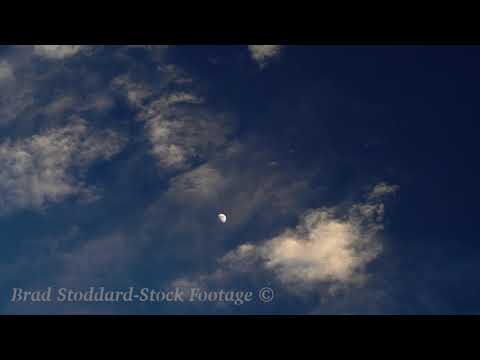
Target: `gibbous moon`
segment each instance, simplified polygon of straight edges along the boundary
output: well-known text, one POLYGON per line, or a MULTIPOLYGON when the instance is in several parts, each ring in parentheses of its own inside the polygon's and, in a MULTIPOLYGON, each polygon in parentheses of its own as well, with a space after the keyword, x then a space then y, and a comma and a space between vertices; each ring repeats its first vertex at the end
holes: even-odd
POLYGON ((226 223, 227 219, 226 215, 222 213, 221 213, 217 215, 219 220, 223 223, 226 223))

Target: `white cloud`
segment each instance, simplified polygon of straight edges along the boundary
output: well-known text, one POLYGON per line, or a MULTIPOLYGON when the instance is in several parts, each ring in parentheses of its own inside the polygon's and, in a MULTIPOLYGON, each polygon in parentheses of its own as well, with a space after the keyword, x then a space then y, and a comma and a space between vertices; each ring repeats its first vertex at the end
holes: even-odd
POLYGON ((399 186, 397 185, 390 185, 384 182, 381 182, 375 186, 369 195, 369 199, 373 200, 379 198, 380 198, 388 194, 396 192, 399 188, 399 186))
POLYGON ((270 60, 275 57, 279 56, 282 49, 282 45, 247 45, 250 52, 252 59, 262 68, 267 65, 270 60))
MULTIPOLYGON (((21 76, 17 76, 18 68, 14 69, 12 65, 17 59, 14 57, 10 57, 7 62, 4 60, 0 62, 0 126, 9 123, 26 110, 33 104, 33 92, 31 88, 23 86, 21 76)), ((20 64, 23 61, 19 60, 20 64)))
POLYGON ((92 47, 84 45, 34 45, 34 53, 39 56, 54 60, 63 59, 73 56, 83 51, 89 50, 92 47))
POLYGON ((7 140, 0 144, 0 162, 2 166, 0 170, 0 212, 4 213, 20 209, 30 209, 39 210, 45 207, 50 203, 60 202, 70 195, 82 195, 91 196, 91 190, 81 180, 82 174, 90 164, 99 159, 107 159, 114 155, 122 148, 124 141, 120 136, 110 131, 95 132, 88 128, 86 122, 81 119, 74 119, 68 126, 50 130, 42 134, 14 142, 7 140))
POLYGON ((115 78, 112 83, 113 88, 122 91, 126 96, 127 100, 129 104, 135 107, 142 107, 145 101, 152 96, 153 90, 149 88, 146 84, 142 84, 135 82, 127 75, 122 75, 115 78))
MULTIPOLYGON (((147 120, 158 116, 164 114, 172 114, 175 110, 174 105, 186 105, 199 104, 203 103, 203 99, 189 92, 180 92, 173 92, 162 95, 150 102, 145 106, 139 106, 143 109, 138 116, 143 120, 147 120)), ((142 88, 140 85, 138 87, 142 88)), ((149 92, 149 97, 151 94, 149 92)))
POLYGON ((203 100, 195 95, 187 92, 175 92, 160 97, 148 104, 138 117, 145 122, 145 126, 151 145, 151 152, 157 160, 159 167, 174 170, 180 170, 189 168, 195 160, 201 160, 211 149, 225 144, 226 136, 229 131, 226 119, 222 115, 213 114, 202 108, 197 108, 193 110, 188 106, 201 104, 203 100))
MULTIPOLYGON (((320 208, 307 211, 300 219, 299 224, 294 228, 288 228, 269 240, 258 243, 244 243, 221 257, 219 269, 210 275, 202 275, 190 281, 200 281, 207 284, 213 281, 221 281, 240 273, 250 274, 260 270, 270 273, 288 289, 294 291, 301 291, 312 288, 319 284, 326 284, 330 292, 340 286, 363 283, 367 279, 366 266, 380 254, 382 249, 380 234, 383 228, 384 198, 385 194, 363 203, 352 204, 348 209, 341 207, 320 208)), ((370 194, 375 193, 376 186, 370 194)))
POLYGON ((14 74, 12 66, 7 62, 5 61, 1 61, 0 64, 0 83, 14 80, 14 74))
POLYGON ((124 95, 130 105, 137 111, 137 119, 144 122, 146 134, 151 146, 151 153, 155 158, 159 169, 174 171, 187 170, 194 164, 207 158, 209 154, 225 144, 227 136, 231 131, 228 118, 223 114, 210 112, 203 98, 191 91, 191 80, 181 68, 171 64, 159 66, 159 70, 163 75, 154 85, 144 80, 136 80, 129 73, 119 76, 113 80, 112 87, 124 95))
POLYGON ((112 108, 114 104, 114 100, 108 95, 104 93, 93 93, 85 97, 81 97, 74 95, 65 95, 54 99, 42 108, 42 112, 49 117, 59 116, 63 116, 68 113, 92 111, 97 111, 101 112, 112 108))
MULTIPOLYGON (((46 115, 50 126, 55 121, 60 119, 60 115, 70 115, 78 111, 97 110, 102 110, 109 106, 107 100, 110 89, 100 88, 100 76, 84 67, 72 73, 67 66, 57 66, 56 62, 49 63, 48 66, 37 66, 38 56, 56 56, 55 50, 50 50, 41 46, 22 46, 12 46, 4 53, 4 58, 0 60, 0 126, 9 125, 25 127, 37 120, 39 115, 46 115), (72 75, 69 81, 60 81, 67 72, 72 75), (103 95, 103 99, 94 99, 95 96, 103 95)), ((59 49, 57 54, 59 57, 81 52, 95 48, 88 46, 79 48, 74 46, 73 50, 59 49)))
POLYGON ((201 160, 211 146, 215 147, 223 144, 225 140, 224 128, 218 123, 205 118, 196 119, 185 114, 179 117, 166 117, 160 116, 148 120, 146 126, 152 147, 151 152, 156 158, 159 166, 163 168, 179 170, 189 168, 195 160, 201 160))

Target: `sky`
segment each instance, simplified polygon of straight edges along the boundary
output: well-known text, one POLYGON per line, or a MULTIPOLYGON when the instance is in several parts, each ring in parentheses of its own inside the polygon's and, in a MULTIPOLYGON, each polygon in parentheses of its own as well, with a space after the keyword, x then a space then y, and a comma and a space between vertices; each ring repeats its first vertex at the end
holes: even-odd
POLYGON ((476 121, 479 116, 480 46, 293 45, 103 45, 1 45, 0 58, 0 314, 476 314, 480 312, 480 247, 476 214, 479 201, 476 121), (141 297, 113 301, 87 301, 84 296, 88 290, 114 293, 130 290, 141 297), (61 291, 71 291, 80 297, 69 301, 59 298, 61 291), (51 290, 49 301, 34 297, 51 290), (241 305, 231 299, 250 294, 241 305), (184 294, 167 302, 166 293, 184 294), (218 220, 219 212, 228 216, 225 224, 218 220), (142 291, 150 296, 141 302, 142 291))

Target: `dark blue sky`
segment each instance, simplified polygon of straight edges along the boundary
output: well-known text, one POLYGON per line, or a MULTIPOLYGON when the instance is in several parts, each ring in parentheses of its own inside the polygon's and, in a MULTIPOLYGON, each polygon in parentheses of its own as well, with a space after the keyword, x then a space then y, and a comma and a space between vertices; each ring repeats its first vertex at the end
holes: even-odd
POLYGON ((121 313, 400 314, 477 314, 480 301, 480 248, 475 216, 479 201, 475 119, 479 117, 480 46, 283 46, 257 49, 242 46, 96 47, 1 47, 0 52, 0 160, 5 164, 0 173, 0 221, 3 231, 0 258, 0 313, 121 313), (275 291, 275 300, 267 304, 257 301, 240 306, 228 304, 129 303, 125 304, 74 303, 11 303, 10 298, 14 287, 36 290, 50 286, 84 290, 93 285, 120 290, 130 286, 169 289, 179 285, 188 288, 253 290, 268 286, 275 291), (223 227, 215 214, 223 211, 230 218, 223 227))

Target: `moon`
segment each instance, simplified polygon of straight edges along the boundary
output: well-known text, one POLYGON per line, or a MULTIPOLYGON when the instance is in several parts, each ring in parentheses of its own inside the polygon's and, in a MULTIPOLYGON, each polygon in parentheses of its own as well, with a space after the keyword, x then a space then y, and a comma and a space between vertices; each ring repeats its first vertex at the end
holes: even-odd
POLYGON ((227 219, 226 215, 222 213, 218 214, 217 216, 220 221, 220 222, 225 223, 226 223, 227 219))

